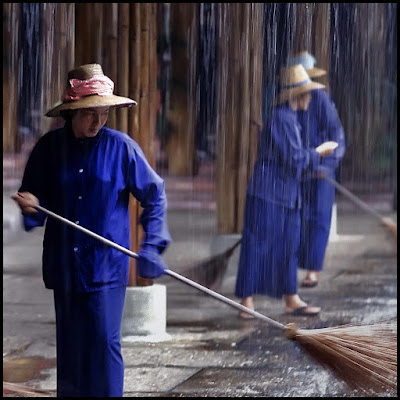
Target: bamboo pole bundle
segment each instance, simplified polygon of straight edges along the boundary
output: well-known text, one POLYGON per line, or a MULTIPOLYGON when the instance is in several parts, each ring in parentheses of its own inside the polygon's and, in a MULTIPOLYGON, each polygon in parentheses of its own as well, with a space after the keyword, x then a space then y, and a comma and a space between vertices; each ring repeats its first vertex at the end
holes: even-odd
POLYGON ((193 175, 194 171, 194 159, 195 155, 194 140, 195 129, 194 120, 194 110, 195 94, 193 81, 195 77, 196 69, 196 53, 197 49, 196 40, 197 19, 196 17, 197 3, 171 3, 171 64, 171 82, 169 107, 167 111, 168 125, 168 133, 166 143, 166 150, 168 154, 168 169, 170 174, 175 175, 193 175))
POLYGON ((93 22, 92 18, 93 14, 93 3, 76 3, 76 49, 75 47, 76 55, 76 66, 80 65, 95 62, 94 57, 94 46, 92 30, 93 30, 93 22))
POLYGON ((18 76, 18 30, 16 29, 19 16, 19 10, 21 5, 17 3, 3 3, 3 92, 3 151, 16 151, 17 124, 15 122, 17 118, 18 84, 17 86, 18 76))
POLYGON ((253 21, 250 17, 251 9, 251 3, 241 3, 239 7, 241 18, 240 40, 239 42, 241 50, 239 54, 240 60, 240 65, 239 74, 237 77, 240 89, 237 97, 236 110, 235 114, 238 116, 238 131, 236 148, 237 149, 237 175, 235 191, 236 191, 235 217, 234 226, 234 232, 239 232, 242 225, 243 214, 246 198, 246 189, 248 177, 248 164, 250 145, 250 122, 251 100, 252 96, 251 91, 250 71, 251 65, 250 32, 253 21))
POLYGON ((326 86, 326 89, 329 93, 329 79, 328 81, 330 66, 330 61, 329 57, 330 53, 329 47, 330 43, 330 3, 315 3, 315 16, 313 20, 312 31, 315 33, 311 36, 313 37, 311 49, 317 61, 317 65, 327 71, 327 74, 323 77, 322 77, 317 80, 326 86))

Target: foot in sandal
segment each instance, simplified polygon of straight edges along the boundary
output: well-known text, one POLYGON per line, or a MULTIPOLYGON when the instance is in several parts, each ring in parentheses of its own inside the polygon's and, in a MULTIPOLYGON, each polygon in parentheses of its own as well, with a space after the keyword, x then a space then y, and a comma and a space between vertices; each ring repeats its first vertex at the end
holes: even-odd
POLYGON ((321 311, 321 307, 309 307, 308 304, 303 301, 298 294, 293 295, 288 295, 284 296, 285 302, 285 314, 295 315, 308 316, 313 316, 317 315, 321 311))
POLYGON ((314 287, 318 285, 319 273, 320 272, 312 271, 308 271, 304 280, 302 281, 301 286, 302 287, 306 288, 310 288, 314 287))

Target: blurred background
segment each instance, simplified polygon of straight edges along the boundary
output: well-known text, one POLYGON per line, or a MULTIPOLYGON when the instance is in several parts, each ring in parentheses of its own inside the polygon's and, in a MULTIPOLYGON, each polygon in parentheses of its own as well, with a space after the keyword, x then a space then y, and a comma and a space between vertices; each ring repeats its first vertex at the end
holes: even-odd
MULTIPOLYGON (((216 211, 215 229, 218 234, 241 233, 246 186, 256 156, 258 136, 279 68, 289 54, 306 50, 317 58, 316 66, 327 70, 329 75, 319 80, 326 85, 335 103, 345 130, 347 149, 336 179, 358 195, 383 194, 397 210, 397 3, 32 3, 3 3, 3 190, 10 193, 18 188, 29 152, 39 137, 63 121, 44 117, 44 113, 59 100, 65 86, 67 71, 85 63, 100 63, 104 71, 115 83, 115 93, 136 99, 138 107, 111 111, 107 125, 127 133, 139 143, 155 169, 170 182, 168 187, 187 188, 186 200, 191 200, 198 187, 207 188, 206 198, 196 198, 216 211)), ((140 207, 132 199, 132 247, 137 246, 141 229, 136 225, 140 207)))

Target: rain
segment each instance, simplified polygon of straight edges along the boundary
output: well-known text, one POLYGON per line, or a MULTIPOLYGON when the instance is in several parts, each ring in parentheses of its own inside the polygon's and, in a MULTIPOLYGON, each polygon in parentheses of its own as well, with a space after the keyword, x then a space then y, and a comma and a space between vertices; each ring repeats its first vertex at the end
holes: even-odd
MULTIPOLYGON (((397 319, 397 3, 3 3, 3 287, 3 379, 55 395, 55 325, 50 291, 44 289, 41 275, 42 227, 32 233, 23 232, 21 216, 10 196, 18 190, 30 152, 43 134, 64 124, 61 119, 44 117, 46 111, 60 101, 68 71, 84 63, 99 63, 115 83, 115 93, 138 100, 138 108, 111 110, 107 125, 128 134, 139 143, 153 168, 164 179, 168 204, 168 220, 172 241, 162 257, 171 269, 223 296, 221 301, 168 275, 154 281, 167 287, 164 341, 122 344, 126 367, 125 396, 199 397, 350 396, 361 394, 334 379, 311 358, 303 358, 301 347, 283 338, 276 326, 258 320, 240 320, 238 312, 225 299, 241 303, 235 289, 241 251, 248 186, 258 159, 264 129, 274 117, 274 103, 280 89, 279 73, 291 55, 308 50, 316 59, 316 66, 327 71, 327 75, 314 80, 323 83, 334 103, 345 133, 346 149, 333 178, 337 184, 324 266, 317 288, 298 290, 304 300, 323 309, 317 317, 296 317, 299 326, 312 329, 348 324, 373 324, 397 319), (396 234, 386 228, 385 221, 396 224, 396 234)), ((279 324, 291 323, 293 317, 284 314, 283 300, 254 292, 255 310, 279 324)), ((135 203, 131 219, 132 251, 137 251, 141 231, 138 225, 139 206, 135 203)), ((261 213, 251 229, 258 234, 268 230, 261 213)), ((280 242, 285 258, 293 249, 280 242)), ((154 285, 137 279, 131 286, 154 285)), ((254 250, 254 260, 262 259, 263 253, 254 250)), ((306 272, 298 271, 299 286, 306 272)), ((13 397, 12 390, 2 392, 4 396, 13 397)), ((392 392, 377 394, 392 397, 392 392)))

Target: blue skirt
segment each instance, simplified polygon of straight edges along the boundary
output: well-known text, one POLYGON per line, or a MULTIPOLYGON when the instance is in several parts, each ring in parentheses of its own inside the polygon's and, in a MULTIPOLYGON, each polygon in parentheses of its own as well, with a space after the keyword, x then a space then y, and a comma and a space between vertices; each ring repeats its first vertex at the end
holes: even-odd
MULTIPOLYGON (((301 183, 302 197, 301 222, 300 244, 299 253, 299 267, 305 269, 315 271, 321 271, 323 267, 324 258, 329 239, 331 223, 332 211, 335 195, 335 189, 333 185, 324 179, 308 179, 301 183)), ((331 173, 332 179, 334 174, 331 173)))
POLYGON ((297 294, 297 282, 298 250, 300 230, 300 217, 298 209, 291 209, 254 197, 248 196, 246 200, 245 212, 240 256, 235 291, 236 297, 243 298, 257 294, 267 295, 274 298, 280 298, 284 295, 297 294))
POLYGON ((57 343, 57 397, 123 397, 124 369, 120 341, 120 334, 126 286, 87 293, 65 293, 54 291, 56 317, 57 343))

